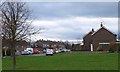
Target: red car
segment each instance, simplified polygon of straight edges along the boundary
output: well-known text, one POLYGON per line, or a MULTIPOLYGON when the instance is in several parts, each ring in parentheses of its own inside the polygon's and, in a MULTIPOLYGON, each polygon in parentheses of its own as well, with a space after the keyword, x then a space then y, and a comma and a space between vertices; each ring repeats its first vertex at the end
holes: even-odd
POLYGON ((33 52, 34 54, 38 54, 40 52, 36 49, 34 49, 33 52))

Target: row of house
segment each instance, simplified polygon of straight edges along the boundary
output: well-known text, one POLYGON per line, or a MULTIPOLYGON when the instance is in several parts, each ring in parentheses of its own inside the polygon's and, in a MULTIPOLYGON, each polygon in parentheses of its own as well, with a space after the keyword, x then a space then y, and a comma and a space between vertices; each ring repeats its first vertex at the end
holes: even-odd
POLYGON ((34 43, 35 48, 43 50, 44 49, 49 47, 58 48, 65 48, 65 43, 60 41, 54 41, 46 40, 48 41, 44 40, 39 40, 34 43))
MULTIPOLYGON (((96 31, 93 29, 89 32, 83 37, 83 45, 78 44, 74 45, 72 45, 72 49, 74 50, 89 51, 97 51, 101 46, 102 50, 106 50, 105 51, 109 50, 109 47, 111 43, 115 43, 117 42, 118 44, 117 39, 117 35, 112 32, 104 26, 103 25, 101 22, 100 27, 97 31, 96 29, 96 31)), ((45 40, 41 39, 43 40, 39 40, 33 43, 32 47, 35 48, 37 48, 39 50, 43 50, 44 48, 52 46, 52 47, 57 48, 65 48, 66 46, 66 44, 65 43, 60 41, 55 41, 45 40)), ((23 41, 17 41, 16 49, 18 50, 22 50, 28 47, 31 47, 31 44, 29 42, 23 41)), ((8 48, 9 46, 8 40, 3 39, 2 41, 2 45, 4 49, 8 48)), ((119 48, 113 48, 116 50, 119 48)))
MULTIPOLYGON (((21 40, 17 41, 16 46, 16 50, 22 51, 23 50, 29 47, 35 48, 39 50, 43 50, 43 49, 51 46, 57 48, 65 48, 65 44, 63 42, 57 41, 43 40, 44 39, 40 40, 39 40, 33 43, 28 42, 24 40, 21 40)), ((2 39, 2 48, 5 49, 10 49, 10 43, 9 45, 8 40, 4 39, 2 39)))
MULTIPOLYGON (((20 50, 21 51, 28 47, 30 47, 30 43, 25 41, 26 40, 20 40, 16 42, 16 50, 20 50)), ((2 39, 2 48, 5 49, 10 49, 10 45, 9 40, 5 39, 2 39)))

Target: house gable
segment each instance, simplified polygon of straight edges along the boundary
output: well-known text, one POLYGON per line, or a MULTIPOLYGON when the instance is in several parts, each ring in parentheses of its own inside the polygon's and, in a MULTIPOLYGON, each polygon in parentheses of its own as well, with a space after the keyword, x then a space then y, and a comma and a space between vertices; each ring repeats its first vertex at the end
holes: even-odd
POLYGON ((87 33, 83 38, 85 38, 91 36, 91 34, 94 32, 91 31, 87 33))
POLYGON ((106 28, 104 27, 102 27, 90 35, 96 35, 94 34, 99 33, 99 31, 103 30, 110 33, 111 34, 115 35, 115 34, 106 28))
POLYGON ((97 31, 91 31, 87 34, 85 35, 83 39, 84 41, 83 40, 84 46, 83 50, 89 50, 90 52, 91 47, 91 43, 93 45, 93 49, 96 50, 97 50, 97 48, 99 45, 99 43, 106 43, 115 42, 116 40, 116 35, 112 32, 106 28, 101 24, 100 30, 99 28, 97 31))
POLYGON ((103 27, 99 29, 99 30, 92 34, 92 42, 94 50, 98 50, 97 49, 99 45, 99 43, 106 43, 115 42, 116 41, 116 37, 114 33, 113 33, 107 29, 103 27))
POLYGON ((116 35, 104 27, 100 28, 99 30, 92 34, 93 41, 94 40, 98 40, 100 42, 106 42, 115 41, 116 39, 116 35))

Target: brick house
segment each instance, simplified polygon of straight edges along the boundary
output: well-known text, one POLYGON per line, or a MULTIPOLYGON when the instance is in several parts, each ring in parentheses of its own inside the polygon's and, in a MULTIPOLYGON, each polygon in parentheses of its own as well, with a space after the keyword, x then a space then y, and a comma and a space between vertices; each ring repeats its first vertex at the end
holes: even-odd
MULTIPOLYGON (((21 51, 27 48, 28 47, 30 47, 30 44, 24 40, 20 40, 16 42, 16 48, 15 46, 16 50, 17 50, 21 51)), ((5 49, 10 49, 10 45, 9 40, 5 39, 2 39, 2 48, 5 49)))
POLYGON ((113 33, 105 27, 104 27, 102 23, 101 24, 100 30, 99 28, 97 31, 93 31, 95 30, 93 28, 92 31, 91 31, 83 37, 83 41, 84 45, 82 49, 82 50, 87 51, 96 51, 98 47, 102 44, 106 47, 102 49, 106 51, 107 50, 109 49, 107 47, 109 46, 110 42, 116 42, 116 34, 113 33))

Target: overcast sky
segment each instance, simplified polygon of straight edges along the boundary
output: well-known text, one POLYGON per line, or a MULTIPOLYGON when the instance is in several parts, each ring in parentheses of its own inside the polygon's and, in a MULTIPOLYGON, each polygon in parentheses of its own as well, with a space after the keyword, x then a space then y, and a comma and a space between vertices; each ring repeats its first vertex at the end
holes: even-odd
POLYGON ((35 40, 42 39, 59 40, 82 40, 84 35, 89 32, 93 27, 95 31, 96 30, 100 28, 100 23, 103 22, 103 25, 108 29, 112 31, 112 32, 117 34, 118 30, 118 18, 117 20, 118 12, 118 3, 112 2, 31 2, 27 3, 30 10, 32 10, 32 17, 35 18, 34 22, 31 24, 36 27, 36 29, 40 27, 45 29, 41 31, 43 32, 42 33, 33 37, 35 40))

